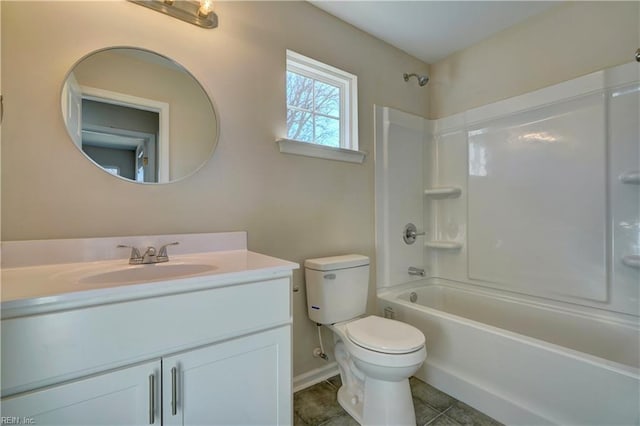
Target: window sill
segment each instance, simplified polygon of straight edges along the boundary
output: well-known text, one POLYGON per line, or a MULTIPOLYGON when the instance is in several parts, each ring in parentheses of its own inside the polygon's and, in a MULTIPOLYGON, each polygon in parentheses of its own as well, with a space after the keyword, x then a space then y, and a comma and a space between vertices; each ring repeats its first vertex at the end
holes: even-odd
POLYGON ((277 141, 281 153, 291 154, 317 158, 348 162, 362 164, 366 156, 365 152, 332 147, 286 139, 278 139, 277 141))

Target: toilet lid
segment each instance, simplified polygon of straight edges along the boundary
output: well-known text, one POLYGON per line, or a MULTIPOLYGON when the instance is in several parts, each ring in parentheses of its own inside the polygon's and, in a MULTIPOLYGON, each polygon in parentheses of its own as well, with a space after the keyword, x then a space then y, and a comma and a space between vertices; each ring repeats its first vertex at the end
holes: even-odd
POLYGON ((349 339, 356 344, 370 350, 386 353, 407 353, 415 351, 421 348, 425 343, 425 338, 422 332, 416 328, 408 324, 402 322, 375 316, 369 316, 349 323, 346 327, 346 333, 349 339))

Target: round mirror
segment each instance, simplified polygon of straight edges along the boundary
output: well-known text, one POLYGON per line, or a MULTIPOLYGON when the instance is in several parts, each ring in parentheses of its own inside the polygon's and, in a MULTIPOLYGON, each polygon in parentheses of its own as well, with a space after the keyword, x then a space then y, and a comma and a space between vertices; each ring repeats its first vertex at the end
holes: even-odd
POLYGON ((68 74, 63 86, 61 98, 63 118, 73 142, 93 163, 110 173, 135 182, 154 183, 165 183, 178 180, 195 172, 210 158, 217 142, 218 124, 212 102, 198 81, 180 65, 165 57, 149 51, 135 48, 110 48, 91 53, 80 60, 68 74))

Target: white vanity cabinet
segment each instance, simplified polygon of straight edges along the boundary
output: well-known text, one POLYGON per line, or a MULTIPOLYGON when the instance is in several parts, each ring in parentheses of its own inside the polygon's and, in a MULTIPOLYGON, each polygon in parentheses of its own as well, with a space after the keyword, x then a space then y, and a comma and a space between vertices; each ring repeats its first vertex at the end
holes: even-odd
POLYGON ((155 360, 103 374, 92 376, 3 399, 1 407, 3 418, 14 419, 13 424, 64 425, 88 426, 97 424, 114 426, 159 424, 160 416, 154 409, 160 406, 156 391, 161 365, 160 360, 155 360))
POLYGON ((292 424, 291 309, 291 271, 297 264, 248 252, 240 251, 218 256, 218 265, 243 265, 230 272, 216 265, 223 273, 112 288, 107 296, 117 294, 118 301, 99 304, 96 292, 87 298, 84 306, 75 293, 72 309, 68 297, 58 306, 42 308, 35 302, 25 303, 24 315, 10 305, 12 314, 2 317, 2 417, 14 418, 22 424, 53 425, 269 425, 292 424))
POLYGON ((164 425, 273 425, 290 424, 291 397, 290 374, 290 327, 286 326, 188 351, 156 360, 6 398, 2 402, 2 416, 19 418, 22 424, 53 425, 164 425))
POLYGON ((163 359, 162 386, 163 425, 280 425, 291 424, 290 362, 290 327, 281 327, 276 329, 187 352, 163 359))

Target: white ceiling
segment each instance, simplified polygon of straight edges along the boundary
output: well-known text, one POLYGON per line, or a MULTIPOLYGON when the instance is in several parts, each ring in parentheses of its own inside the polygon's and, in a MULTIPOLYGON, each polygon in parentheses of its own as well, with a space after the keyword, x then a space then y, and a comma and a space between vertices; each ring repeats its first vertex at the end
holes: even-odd
POLYGON ((455 52, 470 46, 500 31, 517 24, 560 3, 559 1, 367 1, 359 1, 309 0, 313 5, 390 44, 428 63, 433 63, 455 52))

